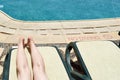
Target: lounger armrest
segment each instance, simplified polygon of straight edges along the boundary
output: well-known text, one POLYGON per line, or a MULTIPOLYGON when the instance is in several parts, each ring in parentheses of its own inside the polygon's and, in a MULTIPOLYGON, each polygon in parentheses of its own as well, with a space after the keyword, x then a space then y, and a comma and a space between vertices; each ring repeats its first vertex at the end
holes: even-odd
POLYGON ((9 69, 10 64, 11 54, 12 50, 15 49, 14 47, 13 49, 9 49, 11 50, 7 53, 4 64, 3 67, 4 65, 3 72, 2 80, 9 80, 9 71, 10 67, 9 69))
POLYGON ((77 58, 78 62, 84 64, 84 62, 83 62, 78 49, 77 50, 76 42, 73 42, 69 43, 66 49, 65 59, 66 63, 71 75, 77 80, 81 79, 82 80, 91 80, 90 76, 87 70, 85 69, 88 69, 84 66, 86 65, 82 66, 84 71, 85 71, 85 74, 82 74, 77 72, 73 70, 71 65, 70 56, 71 53, 70 53, 72 49, 73 49, 77 58))

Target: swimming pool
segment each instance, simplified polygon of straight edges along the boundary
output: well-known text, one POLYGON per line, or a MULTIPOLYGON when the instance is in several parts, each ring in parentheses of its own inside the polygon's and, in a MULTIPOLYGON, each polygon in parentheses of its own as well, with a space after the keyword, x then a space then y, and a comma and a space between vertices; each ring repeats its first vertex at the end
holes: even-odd
POLYGON ((20 20, 35 21, 55 20, 77 20, 92 19, 107 18, 120 17, 120 0, 0 0, 0 5, 3 7, 0 7, 0 10, 4 11, 6 13, 12 17, 20 20))

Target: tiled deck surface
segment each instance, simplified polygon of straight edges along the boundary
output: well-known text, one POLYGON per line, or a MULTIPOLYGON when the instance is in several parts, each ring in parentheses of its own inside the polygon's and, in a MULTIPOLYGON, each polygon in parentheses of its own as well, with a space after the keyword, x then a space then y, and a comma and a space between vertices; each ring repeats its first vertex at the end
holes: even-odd
MULTIPOLYGON (((18 42, 18 38, 21 36, 24 36, 26 39, 28 36, 32 36, 37 44, 42 45, 55 45, 64 50, 66 45, 67 44, 72 41, 77 41, 94 40, 120 40, 120 35, 119 37, 118 33, 120 30, 120 18, 105 19, 91 20, 84 20, 66 21, 38 21, 34 22, 26 21, 26 22, 24 21, 16 20, 10 17, 1 11, 0 12, 0 48, 0 75, 2 72, 3 67, 2 66, 4 61, 5 55, 3 54, 6 54, 7 50, 3 49, 5 48, 9 49, 10 46, 14 45, 18 42), (4 45, 5 44, 7 45, 4 45)), ((1 76, 0 78, 1 80, 1 76)))

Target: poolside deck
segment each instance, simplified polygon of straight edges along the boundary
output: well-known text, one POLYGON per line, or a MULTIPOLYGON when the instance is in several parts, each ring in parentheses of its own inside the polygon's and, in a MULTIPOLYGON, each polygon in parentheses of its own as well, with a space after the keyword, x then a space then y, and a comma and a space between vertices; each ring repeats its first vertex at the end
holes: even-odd
MULTIPOLYGON (((3 45, 6 44, 9 46, 17 43, 20 36, 24 36, 26 39, 28 36, 32 36, 37 44, 42 45, 59 45, 62 50, 64 51, 66 44, 67 44, 72 41, 77 41, 94 40, 120 40, 120 35, 119 37, 118 33, 120 30, 120 18, 104 19, 91 20, 87 20, 63 21, 33 21, 35 22, 28 21, 24 21, 16 20, 5 14, 4 12, 0 11, 0 47, 0 65, 2 65, 5 57, 3 53, 5 50, 3 49, 7 47, 3 45)), ((2 73, 2 66, 0 66, 0 74, 2 73)), ((0 80, 1 80, 1 76, 0 76, 0 80)), ((7 53, 7 50, 6 51, 7 53)))
POLYGON ((26 36, 24 37, 33 36, 35 39, 36 43, 42 44, 51 43, 70 43, 68 42, 73 41, 94 40, 115 40, 120 39, 120 38, 117 33, 119 30, 120 32, 120 18, 108 19, 89 20, 85 20, 67 21, 37 21, 33 22, 29 21, 24 21, 16 20, 7 15, 1 11, 0 12, 0 35, 1 37, 0 42, 9 43, 17 43, 19 35, 20 36, 26 36))

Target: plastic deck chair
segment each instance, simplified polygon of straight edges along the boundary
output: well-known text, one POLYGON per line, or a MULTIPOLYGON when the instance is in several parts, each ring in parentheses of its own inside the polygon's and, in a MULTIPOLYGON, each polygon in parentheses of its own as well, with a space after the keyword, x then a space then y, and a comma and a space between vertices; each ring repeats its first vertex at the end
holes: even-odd
MULTIPOLYGON (((61 55, 60 54, 59 50, 55 47, 38 47, 38 49, 40 52, 44 60, 46 69, 46 72, 49 80, 73 80, 71 76, 69 74, 67 70, 68 70, 65 63, 64 62, 64 61, 61 55)), ((4 80, 17 80, 16 65, 16 57, 17 49, 11 49, 9 53, 7 54, 6 59, 4 64, 3 79, 4 80)), ((25 53, 26 53, 29 64, 30 65, 31 65, 30 62, 31 64, 30 56, 26 48, 25 53)), ((32 68, 31 69, 32 71, 32 68)))
POLYGON ((90 41, 88 42, 73 42, 68 45, 66 51, 66 60, 65 58, 67 65, 68 63, 68 67, 70 72, 73 76, 75 78, 78 80, 120 80, 120 49, 117 45, 110 41, 90 41), (71 66, 71 62, 70 59, 71 61, 70 55, 72 50, 73 50, 76 56, 78 62, 80 66, 79 69, 80 67, 83 71, 83 73, 81 73, 77 71, 74 70, 73 67, 69 67, 71 66))

